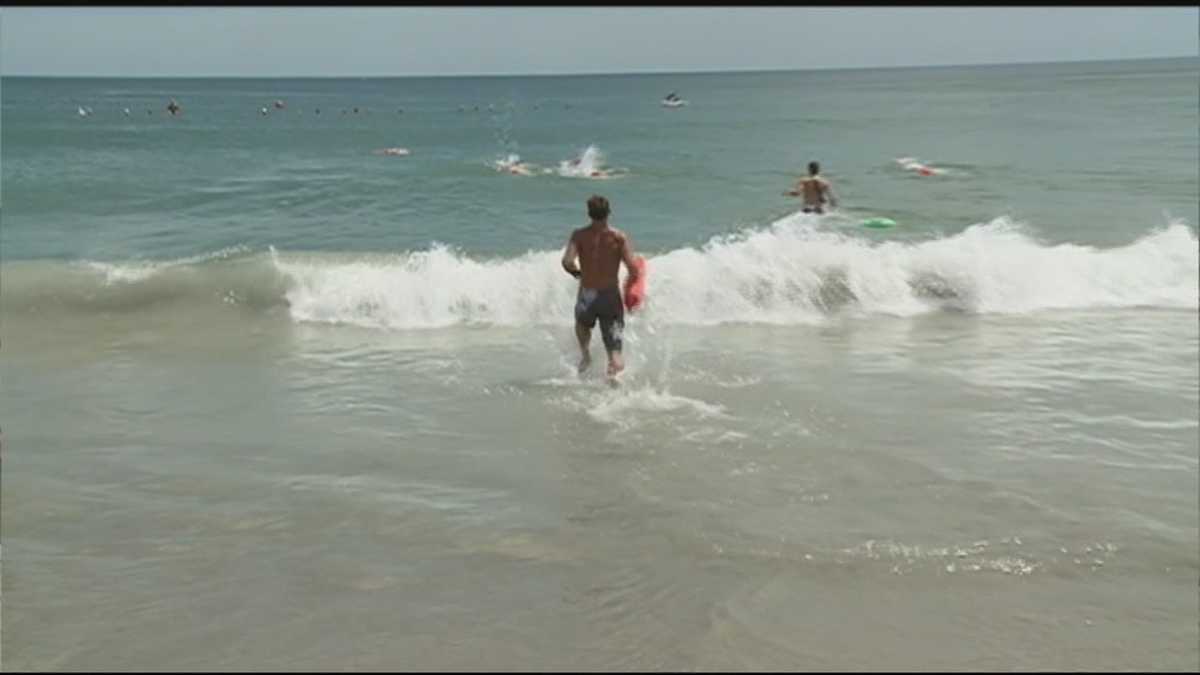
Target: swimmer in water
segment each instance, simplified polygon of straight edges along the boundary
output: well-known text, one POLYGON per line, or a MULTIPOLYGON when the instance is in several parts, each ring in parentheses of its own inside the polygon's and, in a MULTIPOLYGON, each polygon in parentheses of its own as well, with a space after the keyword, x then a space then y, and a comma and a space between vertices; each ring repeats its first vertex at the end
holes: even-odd
POLYGON ((565 161, 566 169, 560 164, 558 171, 560 176, 571 177, 597 179, 609 179, 617 177, 618 172, 624 173, 625 169, 593 168, 585 173, 580 171, 582 164, 582 157, 577 157, 565 161))
POLYGON ((941 174, 942 170, 933 167, 920 162, 913 158, 909 157, 896 158, 896 162, 904 169, 913 171, 923 176, 932 176, 941 174))
POLYGON ((794 189, 783 193, 787 196, 799 196, 803 198, 802 213, 810 213, 823 214, 826 201, 832 207, 837 207, 837 200, 830 183, 823 177, 819 175, 820 169, 818 162, 813 161, 808 164, 809 175, 799 180, 794 189))
POLYGON ((172 98, 166 108, 172 116, 177 116, 182 112, 182 108, 174 98, 172 98))
POLYGON ((514 154, 510 154, 506 159, 499 160, 494 164, 497 170, 515 175, 526 176, 532 176, 534 172, 531 166, 527 163, 522 161, 518 155, 514 154))

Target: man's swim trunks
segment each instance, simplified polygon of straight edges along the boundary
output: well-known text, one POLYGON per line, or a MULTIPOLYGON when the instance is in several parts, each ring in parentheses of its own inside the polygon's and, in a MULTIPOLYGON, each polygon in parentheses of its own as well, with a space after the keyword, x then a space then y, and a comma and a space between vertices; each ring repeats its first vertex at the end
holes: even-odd
POLYGON ((608 351, 621 351, 624 322, 624 307, 619 289, 614 287, 600 290, 580 288, 575 311, 576 322, 590 329, 595 326, 597 319, 599 319, 603 341, 608 351))

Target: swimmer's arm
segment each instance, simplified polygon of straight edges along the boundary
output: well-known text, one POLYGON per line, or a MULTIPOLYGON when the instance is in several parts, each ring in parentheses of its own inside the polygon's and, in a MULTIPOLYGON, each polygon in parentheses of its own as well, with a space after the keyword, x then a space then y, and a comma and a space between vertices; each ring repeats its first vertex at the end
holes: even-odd
POLYGON ((578 255, 578 251, 575 240, 575 235, 573 232, 567 244, 561 263, 565 271, 575 277, 579 279, 581 272, 576 264, 576 259, 578 255))
POLYGON ((628 272, 627 284, 633 284, 639 278, 640 272, 636 262, 631 241, 628 236, 622 237, 622 259, 628 272))

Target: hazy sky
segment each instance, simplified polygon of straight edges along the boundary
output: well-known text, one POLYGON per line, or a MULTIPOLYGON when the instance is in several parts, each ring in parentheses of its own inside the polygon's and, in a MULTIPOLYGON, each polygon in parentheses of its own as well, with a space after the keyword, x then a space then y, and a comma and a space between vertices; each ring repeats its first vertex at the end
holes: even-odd
POLYGON ((623 7, 399 7, 322 8, 318 7, 55 8, 0 8, 0 74, 13 75, 189 76, 278 76, 498 74, 825 68, 1091 60, 1197 55, 1200 50, 1200 10, 1194 7, 1123 8, 1119 7, 929 7, 750 8, 712 7, 627 8, 623 7))

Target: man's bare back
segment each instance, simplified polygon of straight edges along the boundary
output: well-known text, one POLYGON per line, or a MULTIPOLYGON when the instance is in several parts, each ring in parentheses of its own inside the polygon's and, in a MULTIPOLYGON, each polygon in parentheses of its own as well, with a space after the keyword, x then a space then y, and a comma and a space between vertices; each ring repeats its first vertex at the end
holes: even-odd
MULTIPOLYGON (((619 267, 622 260, 626 258, 628 250, 626 235, 620 230, 607 225, 600 227, 589 225, 574 231, 570 240, 577 252, 581 273, 581 287, 598 290, 617 287, 619 282, 619 267)), ((630 260, 625 261, 632 270, 633 265, 630 260)))
POLYGON ((823 207, 826 200, 825 195, 828 184, 822 177, 807 177, 799 181, 799 185, 803 198, 803 205, 807 207, 823 207))
POLYGON ((824 207, 827 202, 832 207, 837 207, 837 199, 833 192, 831 184, 819 174, 819 165, 815 162, 810 162, 809 167, 810 175, 799 180, 795 188, 784 195, 803 197, 802 210, 806 213, 824 213, 824 207))

